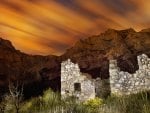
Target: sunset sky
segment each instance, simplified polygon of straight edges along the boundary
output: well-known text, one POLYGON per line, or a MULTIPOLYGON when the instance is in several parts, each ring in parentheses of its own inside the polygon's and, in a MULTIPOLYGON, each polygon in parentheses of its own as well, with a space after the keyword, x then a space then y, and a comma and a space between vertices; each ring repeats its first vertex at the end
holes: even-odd
POLYGON ((0 0, 0 37, 7 39, 11 41, 15 47, 23 52, 30 54, 37 54, 46 55, 50 54, 59 55, 63 53, 66 49, 70 47, 78 40, 82 38, 85 38, 89 36, 99 34, 109 28, 118 29, 122 29, 131 28, 131 27, 138 31, 142 29, 150 27, 150 0, 0 0))

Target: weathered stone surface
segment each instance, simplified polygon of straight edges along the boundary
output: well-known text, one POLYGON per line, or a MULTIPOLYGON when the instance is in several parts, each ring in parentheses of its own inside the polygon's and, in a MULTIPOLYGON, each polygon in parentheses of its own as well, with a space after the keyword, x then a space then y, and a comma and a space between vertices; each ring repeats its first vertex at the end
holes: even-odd
POLYGON ((68 61, 63 61, 61 64, 61 93, 62 97, 73 96, 77 97, 79 100, 84 101, 90 99, 95 98, 95 85, 94 80, 91 79, 90 76, 84 74, 80 72, 80 70, 78 64, 75 64, 70 61, 70 59, 66 60, 68 61), (79 90, 76 90, 75 85, 76 84, 78 84, 79 90))
POLYGON ((83 40, 78 41, 72 48, 68 49, 62 57, 63 61, 69 58, 74 62, 79 64, 82 73, 83 72, 87 73, 92 74, 93 78, 99 77, 103 79, 105 79, 109 78, 109 60, 113 59, 117 59, 117 63, 120 70, 125 71, 131 73, 135 73, 136 70, 138 70, 138 63, 136 57, 141 54, 144 53, 150 56, 150 34, 149 30, 144 30, 141 32, 137 32, 132 29, 122 30, 116 30, 110 29, 105 32, 99 35, 93 36, 83 40))
POLYGON ((110 60, 109 69, 110 77, 111 78, 106 80, 105 81, 99 78, 94 79, 94 80, 87 76, 90 76, 88 75, 82 74, 78 65, 71 62, 70 59, 61 63, 61 94, 63 97, 70 96, 74 96, 79 98, 79 100, 86 100, 96 97, 94 96, 103 97, 108 96, 109 92, 111 91, 112 94, 121 95, 136 93, 142 91, 146 90, 150 90, 150 75, 147 74, 150 72, 149 63, 150 65, 150 58, 148 58, 148 56, 144 54, 137 56, 139 69, 135 72, 136 73, 131 74, 127 72, 123 71, 121 71, 119 67, 117 65, 117 60, 110 60), (77 92, 76 93, 75 87, 75 83, 79 83, 81 85, 80 88, 81 90, 77 92))
POLYGON ((150 58, 148 58, 148 56, 144 54, 137 56, 139 68, 140 69, 135 72, 136 73, 131 74, 127 72, 121 71, 120 70, 118 66, 117 65, 117 61, 115 60, 111 60, 110 63, 109 69, 110 77, 110 81, 111 93, 118 94, 116 95, 121 94, 119 95, 128 94, 135 93, 140 91, 149 90, 150 88, 150 75, 148 74, 150 71, 149 65, 150 63, 150 58))

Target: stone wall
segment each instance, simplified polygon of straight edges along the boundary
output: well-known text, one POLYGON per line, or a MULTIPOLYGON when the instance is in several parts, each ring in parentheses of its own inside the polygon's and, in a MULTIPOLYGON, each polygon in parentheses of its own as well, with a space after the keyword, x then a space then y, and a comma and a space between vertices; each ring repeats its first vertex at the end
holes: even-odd
POLYGON ((90 75, 81 73, 79 68, 78 64, 75 64, 70 61, 70 59, 68 59, 68 60, 61 63, 61 95, 64 97, 70 96, 74 96, 78 98, 78 99, 82 101, 87 100, 93 98, 95 98, 95 88, 94 79, 93 81, 90 77, 90 75), (77 84, 75 83, 80 84, 80 91, 76 91, 75 88, 75 84, 77 84))
POLYGON ((81 73, 78 64, 71 63, 70 59, 61 63, 61 94, 63 97, 74 96, 78 98, 78 99, 82 101, 90 99, 95 98, 95 96, 102 97, 109 94, 111 90, 112 95, 113 94, 121 95, 126 94, 136 93, 140 91, 146 90, 150 90, 150 58, 144 54, 141 55, 137 57, 139 68, 134 74, 131 74, 127 72, 121 71, 120 72, 120 68, 117 65, 117 61, 115 60, 110 60, 109 69, 110 76, 110 80, 107 80, 103 81, 99 78, 93 80, 89 74, 81 73), (79 90, 76 90, 75 86, 76 82, 79 86, 79 90))
POLYGON ((111 93, 115 94, 119 95, 118 94, 122 95, 123 94, 129 94, 134 93, 145 90, 149 90, 150 88, 150 58, 144 54, 141 55, 137 57, 138 61, 139 69, 133 74, 127 73, 129 72, 120 71, 120 69, 121 68, 117 67, 117 61, 115 60, 110 60, 109 69, 110 77, 110 81, 111 93))

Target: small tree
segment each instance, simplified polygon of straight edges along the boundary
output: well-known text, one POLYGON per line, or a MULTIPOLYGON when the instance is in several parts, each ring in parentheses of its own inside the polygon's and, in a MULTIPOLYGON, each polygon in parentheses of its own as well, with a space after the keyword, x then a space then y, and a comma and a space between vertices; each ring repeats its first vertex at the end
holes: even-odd
POLYGON ((14 106, 16 113, 20 113, 19 112, 21 105, 21 104, 23 97, 23 85, 19 86, 18 81, 16 85, 12 83, 9 83, 9 94, 6 96, 7 100, 11 102, 12 106, 14 106))

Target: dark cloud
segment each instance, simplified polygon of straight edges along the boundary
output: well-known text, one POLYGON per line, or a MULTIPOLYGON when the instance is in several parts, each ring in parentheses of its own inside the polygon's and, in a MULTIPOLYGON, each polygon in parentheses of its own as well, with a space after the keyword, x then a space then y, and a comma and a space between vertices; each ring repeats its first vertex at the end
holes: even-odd
POLYGON ((99 15, 95 13, 95 14, 90 11, 89 10, 82 7, 74 0, 56 0, 57 2, 63 5, 71 10, 73 10, 80 14, 81 14, 85 16, 90 19, 98 18, 99 16, 99 15))
POLYGON ((113 10, 114 10, 119 13, 119 14, 124 15, 129 12, 136 9, 136 5, 135 7, 134 4, 131 3, 131 5, 129 1, 127 4, 127 0, 102 0, 102 1, 104 4, 105 5, 108 7, 109 7, 113 10))

